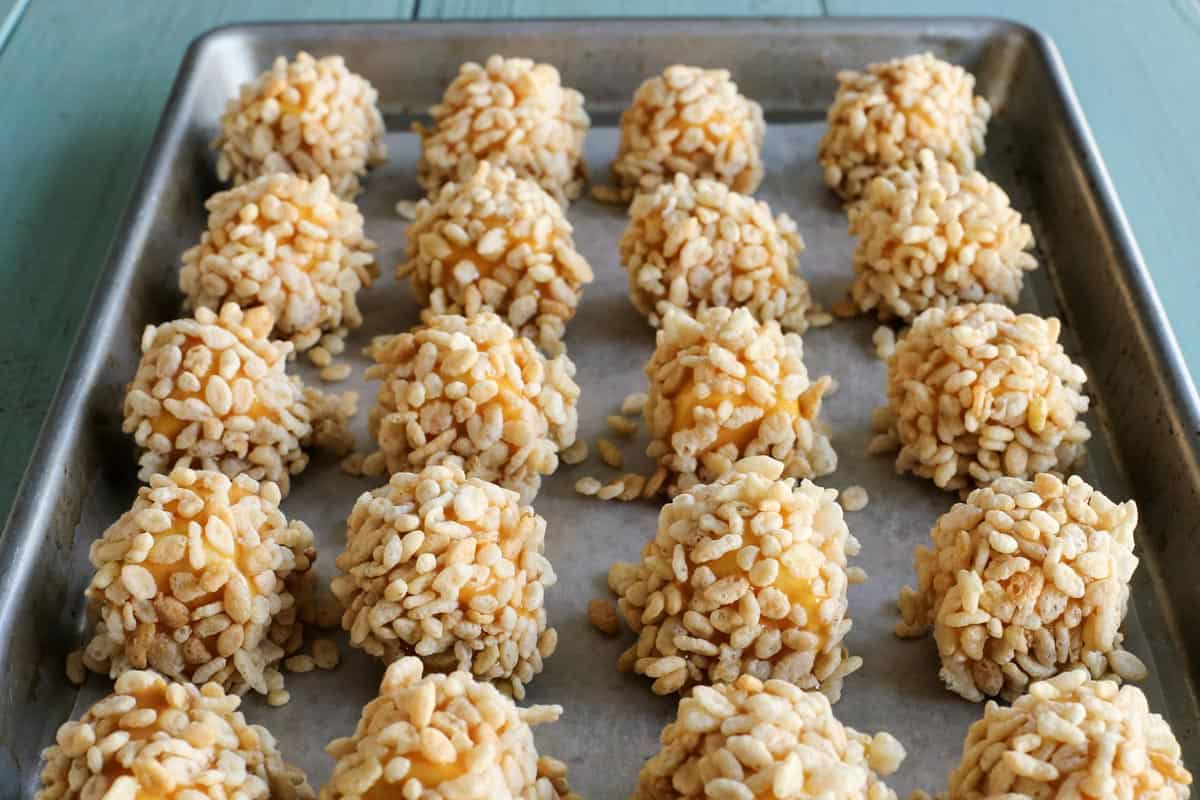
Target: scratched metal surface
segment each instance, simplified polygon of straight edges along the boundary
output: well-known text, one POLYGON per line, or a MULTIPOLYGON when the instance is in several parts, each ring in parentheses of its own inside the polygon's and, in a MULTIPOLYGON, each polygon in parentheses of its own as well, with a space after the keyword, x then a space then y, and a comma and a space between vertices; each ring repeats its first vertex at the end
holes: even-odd
MULTIPOLYGON (((600 174, 616 149, 613 118, 640 78, 677 59, 729 66, 745 92, 763 102, 770 118, 761 198, 795 218, 808 245, 800 269, 826 304, 840 297, 849 278, 850 241, 841 209, 821 185, 814 155, 836 68, 929 47, 978 71, 981 88, 1000 108, 982 168, 1007 188, 1034 226, 1045 267, 1028 282, 1020 308, 1065 317, 1067 346, 1087 366, 1095 407, 1087 477, 1114 498, 1136 497, 1142 506, 1141 555, 1126 643, 1153 668, 1144 688, 1172 722, 1196 768, 1195 706, 1189 661, 1195 650, 1187 615, 1195 613, 1189 521, 1174 511, 1195 508, 1194 402, 1113 200, 1060 82, 1052 52, 1023 30, 987 22, 866 22, 712 23, 676 22, 651 28, 591 22, 585 40, 569 25, 521 23, 420 26, 262 26, 219 32, 192 51, 158 144, 77 354, 76 380, 62 389, 60 427, 48 432, 0 548, 0 649, 7 687, 0 699, 0 795, 13 796, 32 785, 37 754, 60 722, 108 690, 109 682, 96 677, 79 693, 64 682, 61 658, 82 636, 87 545, 130 503, 136 487, 133 453, 118 428, 121 388, 133 372, 139 328, 174 316, 180 302, 174 287, 178 255, 202 230, 202 199, 217 188, 205 146, 225 98, 279 51, 341 52, 380 88, 392 130, 403 131, 405 114, 432 101, 459 61, 499 50, 551 59, 588 98, 598 123, 588 138, 588 163, 600 174), (770 47, 744 48, 748 35, 770 47)), ((869 507, 846 518, 864 548, 857 561, 872 578, 851 591, 851 649, 867 661, 848 681, 836 714, 862 731, 891 730, 910 754, 891 784, 899 791, 939 787, 957 757, 964 732, 982 710, 941 689, 932 641, 902 642, 892 637, 895 592, 911 578, 911 551, 953 499, 924 481, 896 476, 887 458, 865 457, 870 411, 883 400, 884 366, 872 356, 872 322, 858 318, 805 334, 806 359, 811 375, 833 374, 841 387, 824 405, 841 463, 825 486, 864 485, 873 497, 869 507)), ((675 702, 652 696, 645 679, 616 673, 615 660, 632 636, 606 640, 586 624, 586 601, 605 592, 604 575, 612 560, 633 560, 654 527, 657 505, 605 503, 572 492, 577 477, 610 473, 595 459, 547 479, 534 505, 548 520, 547 551, 560 580, 547 594, 550 621, 559 629, 559 650, 531 686, 527 701, 563 704, 564 720, 538 730, 541 749, 568 761, 575 788, 589 798, 625 797, 675 702)), ((653 347, 653 332, 629 304, 616 249, 624 212, 584 199, 569 208, 578 246, 597 272, 566 339, 583 390, 580 433, 591 440, 628 392, 645 388, 641 368, 653 347)), ((319 786, 332 767, 322 748, 329 739, 349 733, 382 674, 382 666, 350 648, 342 637, 344 663, 336 672, 288 676, 292 702, 279 710, 248 698, 246 715, 276 732, 286 757, 302 765, 319 786)), ((361 299, 367 323, 349 339, 356 377, 336 388, 360 390, 359 441, 366 448, 365 418, 374 390, 362 382, 359 349, 372 335, 402 330, 418 319, 409 291, 389 275, 402 252, 404 224, 392 211, 396 199, 415 199, 416 137, 393 132, 390 164, 372 174, 361 202, 385 277, 361 299)), ((381 481, 344 476, 332 460, 317 458, 283 506, 317 531, 321 577, 328 582, 353 499, 381 481)), ((642 466, 640 438, 625 448, 633 466, 642 466)))

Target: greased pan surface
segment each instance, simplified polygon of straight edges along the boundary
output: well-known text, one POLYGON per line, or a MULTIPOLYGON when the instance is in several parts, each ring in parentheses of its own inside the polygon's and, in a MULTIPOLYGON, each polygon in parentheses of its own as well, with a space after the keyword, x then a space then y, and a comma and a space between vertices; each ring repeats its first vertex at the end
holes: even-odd
MULTIPOLYGON (((83 639, 87 546, 130 504, 137 489, 135 454, 119 427, 122 390, 134 371, 141 328, 178 315, 178 258, 203 230, 203 200, 219 188, 208 144, 225 101, 280 53, 340 54, 378 88, 389 125, 390 164, 372 173, 359 201, 385 277, 359 297, 367 322, 347 343, 356 376, 335 388, 360 390, 359 440, 367 448, 365 421, 375 390, 363 382, 360 349, 373 335, 403 330, 418 321, 410 291, 390 277, 404 247, 404 222, 392 210, 397 199, 416 199, 417 142, 407 123, 437 99, 461 62, 499 52, 551 61, 584 96, 594 121, 586 152, 593 173, 602 177, 617 146, 615 119, 640 81, 675 61, 730 69, 743 93, 761 102, 769 120, 760 197, 796 219, 807 246, 800 268, 825 305, 839 299, 850 279, 851 242, 839 204, 821 183, 814 155, 838 70, 925 49, 967 67, 996 110, 981 168, 1004 187, 1034 228, 1042 268, 1028 280, 1019 308, 1063 317, 1065 346, 1088 370, 1093 438, 1084 475, 1114 499, 1136 498, 1140 507, 1139 557, 1125 644, 1152 668, 1143 688, 1172 723, 1193 772, 1200 766, 1193 660, 1200 645, 1194 533, 1200 474, 1196 452, 1197 398, 1052 44, 1028 29, 992 20, 876 20, 862 19, 251 25, 220 29, 197 40, 186 56, 147 163, 0 544, 0 797, 32 793, 43 748, 61 722, 110 689, 110 681, 95 676, 79 691, 64 678, 63 659, 83 639)), ((885 369, 873 354, 871 320, 855 319, 812 330, 803 337, 810 375, 833 374, 840 387, 824 404, 840 466, 823 485, 867 487, 872 503, 846 517, 871 580, 850 590, 850 650, 866 659, 864 669, 848 678, 835 714, 861 731, 892 731, 908 749, 908 760, 889 782, 903 795, 912 788, 939 788, 958 757, 967 726, 983 712, 941 688, 932 640, 902 641, 892 636, 898 587, 912 581, 912 551, 954 499, 925 481, 895 475, 889 458, 865 456, 872 409, 883 401, 885 369)), ((614 661, 633 636, 607 640, 588 625, 585 609, 590 598, 607 595, 604 576, 614 560, 634 560, 655 526, 657 504, 601 502, 575 494, 571 486, 582 475, 611 476, 594 456, 546 480, 534 506, 548 521, 547 552, 560 578, 546 600, 560 647, 531 686, 527 702, 561 703, 564 720, 537 730, 540 749, 569 762, 572 786, 589 799, 627 797, 676 701, 651 695, 648 679, 617 673, 614 661)), ((628 392, 644 390, 643 366, 655 335, 630 304, 617 254, 624 210, 582 199, 568 209, 579 248, 597 272, 566 338, 581 387, 580 434, 592 441, 628 392)), ((274 710, 255 697, 243 704, 249 718, 272 728, 287 758, 302 765, 318 786, 332 769, 323 744, 352 730, 362 705, 374 695, 383 667, 340 640, 344 661, 337 671, 288 676, 291 704, 274 710)), ((321 581, 328 583, 354 498, 383 480, 344 476, 334 460, 319 457, 295 483, 284 511, 307 522, 318 535, 321 581)), ((626 446, 627 468, 645 468, 641 438, 626 446)), ((301 359, 297 367, 311 381, 317 378, 301 359)))

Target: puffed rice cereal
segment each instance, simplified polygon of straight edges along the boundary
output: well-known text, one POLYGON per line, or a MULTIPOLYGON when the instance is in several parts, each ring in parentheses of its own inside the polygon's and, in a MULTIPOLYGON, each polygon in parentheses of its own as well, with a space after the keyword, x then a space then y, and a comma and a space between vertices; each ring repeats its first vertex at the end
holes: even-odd
POLYGON ((377 403, 370 413, 370 431, 377 438, 391 473, 420 469, 428 463, 460 463, 467 474, 518 492, 527 503, 537 494, 542 475, 551 474, 558 466, 557 453, 575 443, 579 389, 573 380, 574 365, 565 354, 546 360, 530 340, 518 336, 495 313, 483 312, 472 316, 430 315, 425 323, 406 333, 376 338, 367 352, 377 362, 366 370, 366 378, 381 380, 377 403))
POLYGON ((582 147, 590 122, 584 108, 584 97, 577 91, 563 86, 558 71, 551 65, 524 58, 508 58, 492 54, 483 65, 473 62, 463 63, 440 103, 431 108, 432 128, 417 124, 412 127, 421 139, 422 150, 418 166, 418 182, 431 197, 447 182, 464 180, 474 174, 480 161, 512 169, 518 177, 532 180, 563 205, 579 196, 587 176, 582 147))
POLYGON ((486 308, 504 317, 514 330, 538 343, 544 351, 555 355, 563 351, 562 340, 566 324, 574 315, 585 285, 594 280, 591 267, 575 248, 571 226, 558 203, 532 180, 517 177, 512 170, 483 162, 474 173, 459 182, 446 182, 435 195, 418 203, 416 220, 407 229, 406 261, 397 266, 397 279, 410 278, 418 301, 434 313, 474 314, 486 308))
POLYGON ((766 680, 741 675, 734 683, 695 687, 690 696, 680 700, 677 718, 661 732, 661 750, 647 761, 641 771, 632 800, 731 800, 829 798, 852 800, 895 800, 896 794, 880 778, 896 771, 907 754, 899 741, 886 732, 869 735, 844 726, 833 714, 828 699, 819 693, 805 691, 784 680, 766 680))
POLYGON ((378 93, 365 78, 348 70, 341 55, 316 59, 302 51, 292 62, 280 55, 269 70, 241 87, 237 98, 230 100, 220 122, 220 131, 211 146, 220 152, 217 167, 220 180, 240 184, 271 173, 294 173, 314 180, 323 174, 328 176, 334 191, 343 198, 352 198, 361 191, 360 178, 372 167, 387 161, 387 151, 383 141, 384 122, 377 106, 378 93))
POLYGON ((963 69, 924 53, 869 65, 864 72, 847 70, 837 73, 839 86, 827 115, 828 129, 820 143, 818 156, 826 184, 847 200, 858 199, 872 178, 893 165, 909 166, 920 150, 928 147, 939 160, 948 160, 964 171, 974 168, 975 157, 984 152, 984 137, 992 109, 984 98, 973 95, 975 78, 963 69))
POLYGON ((1009 707, 988 702, 982 719, 972 725, 964 742, 962 760, 950 776, 948 797, 963 800, 1004 797, 1057 798, 1186 800, 1193 778, 1184 765, 1179 744, 1165 719, 1149 711, 1146 696, 1137 688, 1103 680, 1090 680, 1086 670, 1075 670, 1034 684, 1009 707))
POLYGON ((849 656, 842 642, 853 625, 847 613, 847 557, 858 553, 860 543, 849 533, 834 490, 781 477, 785 465, 764 455, 740 460, 722 478, 679 495, 660 512, 656 535, 644 549, 639 563, 616 563, 609 572, 608 585, 619 597, 618 608, 639 639, 621 658, 620 666, 655 679, 652 689, 660 695, 684 690, 695 684, 731 683, 740 675, 783 679, 804 689, 819 689, 837 701, 843 678, 861 665, 862 658, 849 656))
POLYGON ((277 662, 302 645, 302 627, 297 614, 297 596, 309 591, 309 571, 316 556, 312 531, 301 521, 287 519, 279 509, 280 493, 276 484, 256 481, 244 475, 231 480, 221 473, 177 468, 168 475, 156 475, 140 490, 132 508, 90 545, 89 557, 95 571, 86 591, 90 609, 98 619, 94 636, 83 652, 87 668, 115 678, 129 670, 151 668, 170 678, 200 684, 212 682, 239 693, 248 688, 265 695, 278 676, 277 662))
POLYGON ((1132 500, 1117 505, 1075 475, 1065 481, 1048 474, 1039 474, 1030 481, 1005 477, 975 491, 939 518, 931 533, 932 547, 918 547, 914 559, 918 588, 903 587, 899 602, 904 621, 896 628, 899 635, 921 635, 932 625, 942 664, 940 675, 948 688, 975 702, 994 695, 1013 700, 1033 682, 1082 665, 1096 678, 1141 679, 1146 669, 1134 655, 1121 649, 1121 629, 1129 601, 1129 582, 1139 562, 1133 551, 1138 509, 1132 500))
POLYGON ((203 306, 215 311, 228 301, 245 308, 263 305, 275 316, 274 337, 290 339, 299 351, 315 347, 325 331, 359 327, 363 321, 355 299, 360 288, 369 287, 378 271, 372 253, 376 245, 363 235, 363 218, 353 203, 341 200, 331 191, 328 176, 322 175, 311 181, 295 175, 275 174, 261 177, 210 197, 205 205, 209 212, 208 225, 198 245, 184 252, 179 284, 190 308, 203 306))
POLYGON ((668 471, 666 490, 671 496, 698 483, 715 481, 743 456, 767 454, 785 463, 784 476, 811 478, 834 471, 838 459, 818 418, 822 396, 831 384, 828 375, 810 383, 803 359, 803 345, 799 334, 784 334, 775 320, 759 324, 747 309, 716 307, 701 311, 696 318, 670 309, 657 336, 656 350, 645 368, 650 389, 644 412, 652 440, 646 453, 668 471))
POLYGON ((746 307, 759 321, 778 320, 785 329, 802 333, 808 326, 806 316, 811 304, 807 282, 796 273, 799 255, 805 248, 794 221, 784 213, 773 217, 767 203, 733 191, 719 181, 704 179, 693 181, 679 172, 670 180, 635 198, 629 210, 630 221, 619 243, 620 257, 629 275, 630 294, 635 307, 657 327, 668 308, 676 308, 693 315, 711 306, 746 307))
POLYGON ((150 671, 128 671, 117 678, 113 693, 93 704, 78 721, 65 722, 58 730, 55 743, 46 749, 37 800, 89 798, 152 800, 156 798, 215 800, 236 797, 248 800, 311 800, 314 795, 303 771, 283 760, 273 736, 260 725, 248 725, 238 708, 241 700, 212 682, 200 687, 189 683, 168 683, 162 676, 150 671))
POLYGON ((543 553, 546 521, 518 499, 517 494, 476 478, 468 478, 458 464, 428 465, 419 473, 396 473, 385 487, 360 495, 348 519, 346 545, 336 564, 343 573, 333 579, 332 590, 345 608, 342 621, 352 644, 390 663, 403 655, 417 655, 431 671, 463 670, 482 680, 497 681, 519 698, 524 696, 524 685, 542 670, 543 659, 552 655, 558 635, 547 625, 543 593, 557 581, 553 570, 543 553))
POLYGON ((629 202, 638 193, 652 190, 678 173, 694 178, 709 178, 722 182, 739 193, 753 193, 764 175, 760 153, 766 128, 760 104, 742 96, 727 70, 674 65, 641 84, 635 93, 631 106, 621 115, 619 152, 610 169, 620 201, 629 202))
POLYGON ((366 705, 353 736, 333 740, 326 750, 336 761, 332 779, 320 790, 320 800, 403 797, 427 800, 580 800, 566 787, 565 766, 555 759, 538 756, 531 726, 557 721, 562 712, 561 706, 533 706, 521 709, 487 682, 479 682, 466 672, 424 675, 421 660, 408 656, 393 663, 384 676, 378 697, 366 705))
POLYGON ((954 490, 986 484, 1002 476, 1027 478, 1039 472, 1067 472, 1079 458, 1090 433, 1080 416, 1088 410, 1089 400, 1081 391, 1087 374, 1071 361, 1059 342, 1060 320, 1016 313, 1000 304, 962 304, 947 310, 933 308, 921 313, 898 341, 888 364, 888 410, 876 423, 889 429, 882 436, 898 447, 896 470, 932 479, 938 487, 954 490))
POLYGON ((961 171, 948 161, 938 161, 931 150, 923 148, 913 169, 891 168, 870 182, 861 200, 849 207, 850 233, 858 237, 853 256, 855 278, 850 294, 862 312, 874 312, 884 322, 895 317, 907 322, 929 307, 945 308, 963 302, 1016 303, 1023 283, 1023 273, 1037 268, 1036 258, 1026 251, 1034 245, 1031 229, 1012 208, 1003 189, 975 170, 961 171))

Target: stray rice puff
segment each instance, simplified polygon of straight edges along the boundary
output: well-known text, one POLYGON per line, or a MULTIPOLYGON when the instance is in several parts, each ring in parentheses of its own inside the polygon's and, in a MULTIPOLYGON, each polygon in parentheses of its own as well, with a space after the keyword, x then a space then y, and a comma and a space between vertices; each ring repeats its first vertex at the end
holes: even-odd
POLYGON ((86 591, 90 612, 98 619, 94 635, 82 654, 86 667, 115 678, 129 670, 151 668, 173 679, 200 685, 211 681, 239 694, 249 688, 264 695, 283 686, 277 663, 302 645, 302 625, 298 618, 298 600, 311 590, 310 570, 316 555, 312 532, 302 521, 289 521, 278 508, 281 497, 277 485, 241 476, 232 480, 220 473, 177 468, 168 475, 156 475, 140 490, 132 508, 90 545, 89 558, 95 570, 86 591))
POLYGON ((233 797, 249 800, 311 800, 314 795, 302 770, 283 761, 274 738, 262 725, 248 725, 239 709, 240 697, 229 695, 217 684, 170 683, 152 671, 128 671, 117 678, 113 693, 94 703, 79 720, 66 722, 57 730, 56 743, 44 750, 41 784, 34 800, 65 800, 77 798, 104 798, 108 800, 157 800, 162 797, 195 800, 222 800, 233 797))
POLYGON ((530 506, 521 504, 516 493, 465 475, 458 464, 428 465, 419 473, 395 473, 386 486, 359 496, 348 520, 345 549, 335 562, 342 573, 333 580, 331 589, 345 608, 341 621, 353 645, 389 662, 405 655, 417 655, 429 670, 463 670, 481 680, 496 681, 520 700, 526 683, 542 670, 543 659, 552 655, 558 635, 547 625, 543 593, 557 581, 552 567, 543 554, 546 523, 530 506))
POLYGON ((837 701, 844 677, 862 665, 862 658, 849 656, 842 642, 852 626, 847 607, 847 557, 858 553, 860 544, 848 531, 834 490, 781 478, 783 464, 765 455, 740 460, 720 479, 676 496, 660 513, 655 537, 645 546, 639 563, 616 563, 609 572, 609 587, 619 596, 619 611, 639 639, 621 658, 619 666, 656 679, 652 689, 659 694, 682 692, 695 684, 731 683, 740 675, 783 679, 804 689, 818 689, 837 701))

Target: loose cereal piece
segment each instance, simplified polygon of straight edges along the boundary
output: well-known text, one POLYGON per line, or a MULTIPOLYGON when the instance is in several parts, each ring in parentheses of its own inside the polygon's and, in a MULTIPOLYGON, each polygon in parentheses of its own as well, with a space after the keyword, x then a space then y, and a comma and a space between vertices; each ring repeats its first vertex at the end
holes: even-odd
POLYGON ((624 657, 635 672, 654 678, 653 690, 660 694, 682 691, 695 684, 731 682, 741 675, 784 679, 804 689, 819 689, 837 701, 843 677, 861 666, 861 658, 849 656, 842 642, 852 624, 847 614, 847 556, 857 554, 860 543, 848 532, 833 490, 781 478, 785 465, 764 455, 739 460, 722 478, 711 484, 695 486, 662 508, 655 537, 645 548, 640 563, 617 563, 609 572, 609 586, 618 594, 621 613, 640 638, 624 657))
POLYGON ((305 581, 316 554, 311 530, 302 522, 287 520, 279 509, 279 487, 241 475, 231 480, 221 473, 177 468, 168 475, 156 475, 140 490, 132 508, 91 545, 89 558, 96 571, 85 593, 99 621, 83 655, 87 668, 116 678, 129 670, 151 668, 173 679, 200 684, 214 682, 239 693, 247 687, 265 695, 276 664, 302 640, 296 596, 309 589, 305 581))
POLYGON ((594 496, 602 488, 603 484, 596 478, 589 476, 584 476, 577 480, 575 484, 575 490, 580 494, 587 496, 594 496))
POLYGON ((986 99, 973 95, 975 78, 964 70, 926 53, 869 65, 864 73, 848 70, 837 73, 839 87, 827 115, 828 129, 820 143, 818 156, 827 185, 848 201, 859 198, 872 178, 890 166, 910 166, 921 149, 929 148, 937 159, 950 161, 962 170, 973 170, 975 157, 984 152, 984 137, 991 110, 986 99))
POLYGON ((621 201, 628 202, 638 193, 652 190, 680 173, 690 178, 707 178, 720 181, 740 193, 753 193, 764 176, 760 153, 766 128, 760 105, 742 96, 727 70, 674 65, 640 85, 629 108, 621 115, 620 125, 621 137, 618 153, 610 171, 621 201))
POLYGON ((900 743, 887 732, 868 735, 844 726, 834 717, 828 699, 819 693, 804 691, 783 680, 762 680, 744 674, 733 683, 694 687, 692 694, 680 701, 677 717, 661 733, 661 750, 642 767, 632 800, 684 800, 776 798, 835 798, 849 800, 895 800, 897 795, 880 780, 896 771, 906 754, 900 743))
MULTIPOLYGON (((205 205, 209 213, 208 226, 198 245, 183 252, 179 283, 189 308, 205 307, 216 311, 228 301, 247 309, 264 305, 274 317, 273 338, 289 339, 301 351, 318 344, 323 331, 359 327, 363 321, 356 300, 359 289, 370 286, 378 272, 372 253, 376 245, 364 236, 362 215, 353 203, 340 200, 330 187, 329 178, 323 174, 312 181, 293 175, 273 173, 211 196, 205 205)), ((322 355, 313 350, 311 358, 320 366, 327 366, 329 353, 322 355)))
POLYGON ((959 171, 951 162, 937 160, 931 150, 923 149, 913 169, 890 168, 870 182, 863 197, 849 208, 850 233, 858 237, 853 259, 855 278, 850 294, 863 312, 875 312, 882 321, 898 318, 907 322, 929 307, 945 308, 964 302, 1016 303, 1023 283, 1023 273, 1037 268, 1037 260, 1026 251, 1034 246, 1033 235, 1001 187, 974 170, 959 171))
POLYGON ((615 469, 622 469, 623 465, 623 455, 620 449, 610 440, 606 438, 601 437, 596 439, 595 445, 601 459, 606 465, 615 469))
POLYGON ((869 496, 867 492, 863 487, 857 485, 853 485, 840 492, 840 502, 844 509, 849 512, 855 512, 866 508, 869 502, 869 496))
POLYGON ((557 635, 547 627, 543 596, 557 579, 544 554, 545 520, 520 501, 517 494, 477 478, 468 478, 457 464, 428 465, 419 473, 394 473, 388 485, 359 497, 348 520, 346 548, 336 562, 342 574, 334 578, 331 588, 346 609, 341 620, 353 645, 389 662, 406 655, 418 655, 430 670, 460 669, 482 680, 499 681, 518 698, 552 652, 557 635))
POLYGON ((579 92, 562 86, 559 72, 551 65, 524 58, 506 58, 493 54, 482 66, 473 62, 464 63, 440 102, 429 110, 434 122, 431 128, 416 123, 412 128, 420 136, 422 149, 418 167, 418 182, 432 196, 447 182, 465 180, 484 161, 513 170, 518 177, 531 179, 563 205, 580 195, 587 174, 582 145, 590 123, 584 108, 584 98, 579 92))
POLYGON ((305 654, 299 654, 290 657, 284 661, 284 665, 289 672, 304 673, 313 671, 316 667, 315 661, 312 656, 305 654))
POLYGON ((517 177, 513 170, 484 163, 460 182, 446 183, 437 193, 417 204, 417 219, 407 228, 406 260, 397 267, 396 278, 410 277, 417 300, 434 313, 474 314, 486 308, 499 314, 520 334, 534 340, 551 356, 563 352, 562 340, 567 322, 574 316, 584 286, 593 280, 592 268, 574 247, 572 228, 559 204, 532 180, 517 177))
POLYGON ((66 661, 66 673, 69 681, 73 684, 78 686, 86 682, 87 676, 87 671, 84 663, 82 650, 73 650, 68 655, 66 661))
POLYGON ((700 312, 697 319, 671 309, 658 336, 656 349, 645 369, 650 388, 645 414, 652 439, 646 453, 670 472, 666 491, 672 495, 720 477, 739 457, 768 454, 784 463, 786 477, 814 477, 834 471, 837 460, 828 437, 817 419, 822 397, 831 380, 826 376, 810 384, 803 360, 803 345, 799 334, 784 334, 775 320, 760 325, 747 310, 716 307, 700 312))
POLYGON ((601 598, 597 598, 590 601, 587 608, 588 618, 593 627, 608 636, 615 636, 619 630, 619 619, 616 610, 609 600, 601 598))
POLYGON ((931 532, 932 548, 918 546, 914 560, 918 589, 904 588, 899 601, 904 622, 896 629, 899 635, 920 635, 932 625, 942 663, 941 676, 949 689, 974 702, 993 695, 1012 700, 1026 690, 1030 682, 1081 666, 1090 670, 1093 677, 1139 677, 1138 659, 1120 649, 1123 636, 1120 630, 1128 604, 1130 580, 1139 562, 1133 552, 1137 510, 1133 500, 1117 505, 1075 475, 1065 482, 1045 473, 1029 481, 1005 477, 973 492, 940 518, 931 532))
POLYGON ((606 420, 609 429, 615 434, 622 437, 629 437, 637 433, 639 426, 638 421, 622 415, 609 415, 606 420))
POLYGON ((876 357, 881 360, 886 361, 891 358, 895 351, 896 341, 896 335, 892 328, 885 325, 879 325, 872 334, 872 342, 874 346, 876 357))
POLYGON ((329 639, 318 639, 313 641, 312 647, 313 653, 312 658, 316 667, 323 670, 330 670, 336 668, 340 661, 340 651, 336 642, 329 639))
POLYGON ((547 360, 527 338, 519 337, 495 313, 483 312, 473 316, 437 315, 427 317, 425 323, 405 333, 377 338, 367 352, 377 363, 366 370, 366 378, 381 380, 377 403, 370 415, 370 430, 379 442, 389 472, 418 470, 430 463, 458 463, 470 475, 519 492, 526 503, 536 495, 543 475, 551 474, 558 466, 557 453, 575 442, 579 388, 572 379, 575 366, 565 354, 547 360))
POLYGON ((254 800, 311 800, 314 795, 302 770, 283 761, 273 736, 260 725, 248 725, 239 709, 240 699, 213 682, 199 688, 191 683, 169 683, 161 676, 149 671, 128 671, 116 679, 115 692, 93 704, 78 721, 65 722, 57 731, 56 743, 46 749, 37 800, 55 800, 71 798, 178 798, 222 800, 233 796, 254 800))
POLYGON ((624 398, 621 405, 621 413, 627 415, 639 415, 643 413, 647 401, 647 397, 646 393, 638 392, 636 393, 631 393, 624 398))
POLYGON ((767 203, 728 189, 719 181, 703 179, 692 181, 684 174, 676 174, 673 181, 666 181, 655 190, 638 196, 630 208, 630 221, 620 241, 620 258, 629 275, 630 294, 635 307, 657 327, 670 307, 692 314, 713 306, 746 307, 759 321, 778 320, 785 329, 802 332, 809 326, 806 316, 811 304, 808 285, 796 272, 804 245, 793 220, 784 213, 774 218, 767 203))
POLYGON ((312 179, 327 175, 336 194, 350 200, 361 191, 360 179, 370 167, 387 162, 387 150, 383 142, 384 122, 377 106, 377 92, 366 79, 348 70, 341 55, 316 59, 302 51, 293 62, 278 56, 271 69, 240 88, 239 97, 229 101, 220 122, 220 131, 212 145, 220 153, 217 166, 218 176, 223 181, 241 184, 272 173, 293 173, 312 179))
POLYGON ((419 796, 431 800, 491 800, 510 797, 522 800, 551 800, 577 797, 559 792, 565 788, 565 775, 558 762, 540 764, 531 726, 556 721, 563 711, 559 705, 520 708, 490 685, 465 672, 424 675, 421 660, 409 656, 392 663, 384 676, 378 697, 366 705, 353 736, 333 740, 326 749, 336 762, 332 778, 320 791, 320 800, 419 796))
POLYGON ((1145 695, 1135 687, 1104 680, 1090 680, 1086 670, 1075 670, 1035 683, 1009 707, 988 702, 982 719, 971 726, 964 743, 962 760, 949 777, 949 797, 967 800, 1002 797, 1154 798, 1183 800, 1189 797, 1192 777, 1184 765, 1179 742, 1162 716, 1150 712, 1145 695))
POLYGON ((194 318, 183 318, 157 326, 147 326, 142 338, 142 358, 125 396, 123 431, 132 434, 141 450, 139 479, 146 481, 177 466, 218 470, 232 477, 241 474, 278 483, 285 495, 290 487, 290 476, 303 470, 309 461, 302 448, 312 437, 313 412, 300 380, 286 375, 285 362, 293 344, 267 339, 274 322, 270 310, 260 307, 244 312, 232 302, 221 307, 219 315, 206 307, 196 308, 194 318))
POLYGON ((587 459, 589 454, 589 449, 586 440, 578 439, 574 443, 560 452, 560 459, 565 463, 569 465, 575 465, 581 463, 587 459))
POLYGON ((930 309, 920 315, 897 343, 894 356, 888 361, 888 403, 899 447, 896 470, 932 479, 938 487, 952 490, 987 484, 1001 476, 1027 478, 1039 472, 1070 470, 1090 433, 1080 416, 1088 410, 1088 398, 1081 391, 1087 375, 1069 359, 1058 340, 1061 325, 1056 318, 1043 318, 1030 314, 1018 315, 1004 306, 989 303, 960 305, 950 309, 930 309))

